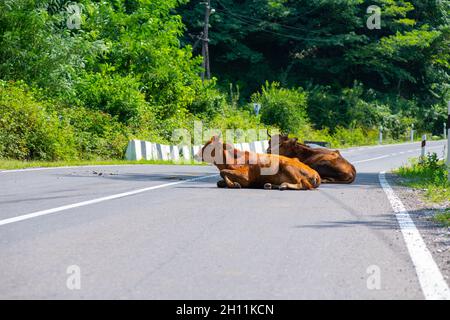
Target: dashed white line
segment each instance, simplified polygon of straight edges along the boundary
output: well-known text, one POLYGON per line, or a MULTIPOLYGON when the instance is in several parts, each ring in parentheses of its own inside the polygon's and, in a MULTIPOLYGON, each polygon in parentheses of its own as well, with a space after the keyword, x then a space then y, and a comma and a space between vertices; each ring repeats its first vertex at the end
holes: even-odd
POLYGON ((380 172, 379 177, 379 181, 389 200, 394 211, 415 269, 424 295, 426 300, 450 300, 450 291, 448 286, 432 256, 409 214, 401 201, 396 195, 386 179, 385 172, 380 172))
POLYGON ((75 208, 86 206, 98 203, 130 196, 142 193, 149 191, 167 187, 195 181, 202 180, 218 176, 217 174, 213 175, 203 176, 195 178, 164 184, 131 191, 108 196, 95 199, 72 204, 67 205, 55 208, 31 213, 10 218, 2 220, 0 220, 0 226, 6 225, 42 216, 60 212, 75 208))

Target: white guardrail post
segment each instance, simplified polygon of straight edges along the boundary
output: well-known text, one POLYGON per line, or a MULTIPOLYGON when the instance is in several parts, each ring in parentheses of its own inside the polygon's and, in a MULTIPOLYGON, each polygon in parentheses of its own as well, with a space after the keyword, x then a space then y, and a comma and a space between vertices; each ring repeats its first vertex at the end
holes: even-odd
POLYGON ((425 158, 426 152, 426 144, 427 136, 426 134, 422 136, 421 149, 421 153, 420 162, 423 162, 425 158))
POLYGON ((142 159, 142 155, 141 142, 140 140, 131 140, 128 144, 126 152, 126 159, 132 161, 138 161, 142 159))
POLYGON ((379 144, 382 145, 383 143, 383 126, 380 126, 379 129, 379 144))
MULTIPOLYGON (((199 152, 202 146, 173 146, 165 145, 139 140, 131 140, 128 144, 124 159, 131 161, 148 160, 160 160, 180 162, 183 161, 188 163, 194 160, 194 156, 199 152)), ((261 141, 257 141, 249 143, 237 143, 234 145, 236 149, 243 151, 249 151, 259 153, 266 153, 269 145, 268 139, 261 141)))

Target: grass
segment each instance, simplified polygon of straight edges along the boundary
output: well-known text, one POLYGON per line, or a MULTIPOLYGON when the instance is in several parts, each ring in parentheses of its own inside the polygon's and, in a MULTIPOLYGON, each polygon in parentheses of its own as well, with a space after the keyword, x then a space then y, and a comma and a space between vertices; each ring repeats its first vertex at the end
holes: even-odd
POLYGON ((444 161, 439 161, 436 154, 429 154, 422 164, 417 161, 413 161, 410 165, 402 167, 396 172, 405 179, 403 183, 405 185, 417 189, 421 189, 425 191, 425 200, 435 203, 445 202, 450 200, 450 183, 447 177, 447 169, 444 161))
POLYGON ((10 160, 0 159, 0 170, 10 170, 32 168, 62 167, 71 166, 80 166, 121 165, 202 165, 201 163, 191 162, 186 163, 184 162, 167 161, 157 160, 144 160, 138 161, 116 160, 96 160, 88 161, 90 160, 70 161, 28 161, 10 160))
MULTIPOLYGON (((412 188, 424 190, 424 200, 433 203, 440 203, 447 205, 450 201, 450 184, 448 177, 447 167, 444 162, 439 160, 436 154, 429 154, 421 164, 417 160, 412 162, 408 165, 400 168, 397 172, 404 180, 402 184, 412 188)), ((445 226, 450 226, 450 209, 446 209, 445 212, 437 214, 434 218, 435 221, 445 226)))
POLYGON ((442 225, 446 227, 450 227, 450 211, 448 208, 444 213, 440 213, 435 216, 434 219, 437 222, 442 225))

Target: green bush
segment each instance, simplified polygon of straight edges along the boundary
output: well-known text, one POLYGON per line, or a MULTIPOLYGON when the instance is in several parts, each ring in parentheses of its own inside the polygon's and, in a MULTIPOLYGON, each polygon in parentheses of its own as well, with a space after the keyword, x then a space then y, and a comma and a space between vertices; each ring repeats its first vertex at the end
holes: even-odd
POLYGON ((368 145, 377 143, 378 133, 376 130, 365 130, 360 127, 352 128, 349 129, 341 127, 337 127, 333 135, 334 141, 335 139, 337 145, 341 147, 349 146, 364 145, 368 145))
POLYGON ((376 130, 364 129, 360 127, 345 128, 341 127, 337 127, 334 133, 330 133, 329 129, 327 128, 320 130, 313 129, 310 125, 306 125, 296 134, 301 140, 318 141, 328 142, 332 148, 342 148, 363 145, 372 145, 378 143, 378 131, 376 130))
POLYGON ((413 160, 410 165, 401 167, 398 172, 402 177, 406 178, 405 184, 411 187, 423 189, 425 190, 425 197, 432 202, 442 202, 450 200, 450 183, 447 177, 447 167, 444 161, 440 160, 435 152, 427 155, 422 161, 413 160))
POLYGON ((64 108, 60 115, 70 123, 73 133, 75 143, 73 148, 77 155, 73 158, 87 160, 116 159, 122 159, 128 142, 131 136, 130 130, 124 124, 120 123, 117 119, 105 113, 80 107, 76 108, 64 108))
POLYGON ((252 97, 252 101, 262 105, 261 112, 261 120, 264 124, 277 126, 284 132, 296 132, 304 125, 308 123, 308 119, 306 110, 307 106, 307 95, 301 88, 297 89, 291 89, 281 88, 279 83, 267 83, 262 88, 262 93, 255 93, 252 97))
POLYGON ((66 120, 60 119, 56 113, 49 110, 46 103, 36 101, 29 89, 22 83, 4 82, 0 80, 0 158, 5 158, 25 160, 39 159, 44 160, 65 160, 75 157, 75 141, 72 129, 66 120))
POLYGON ((145 96, 140 90, 140 84, 134 77, 130 76, 123 77, 116 75, 107 75, 96 73, 87 75, 79 81, 76 87, 78 94, 77 93, 78 104, 94 110, 100 110, 114 116, 118 117, 119 121, 126 123, 139 116, 142 111, 146 108, 147 104, 145 96))
POLYGON ((190 113, 198 115, 200 117, 212 117, 221 112, 227 105, 226 96, 216 88, 216 79, 213 80, 205 82, 205 85, 200 85, 196 90, 194 100, 189 104, 187 108, 190 113))
POLYGON ((105 113, 80 107, 74 108, 64 108, 48 101, 38 100, 27 86, 21 83, 7 83, 0 80, 0 158, 24 160, 42 160, 47 161, 89 159, 107 159, 122 158, 129 139, 131 135, 128 128, 122 124, 116 119, 105 113))

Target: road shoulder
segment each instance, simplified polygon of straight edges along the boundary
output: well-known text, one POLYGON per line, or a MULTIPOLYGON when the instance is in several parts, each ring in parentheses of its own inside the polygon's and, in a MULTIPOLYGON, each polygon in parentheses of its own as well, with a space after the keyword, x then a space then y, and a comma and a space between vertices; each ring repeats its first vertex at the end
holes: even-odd
POLYGON ((450 206, 450 201, 443 204, 430 204, 425 201, 423 195, 424 191, 410 188, 401 184, 402 178, 394 174, 390 174, 386 176, 392 188, 396 194, 404 204, 421 235, 448 285, 450 285, 450 228, 441 226, 433 220, 434 216, 450 206))

